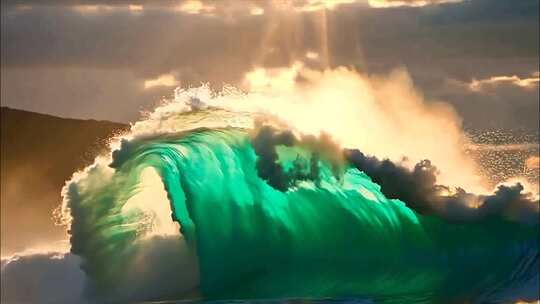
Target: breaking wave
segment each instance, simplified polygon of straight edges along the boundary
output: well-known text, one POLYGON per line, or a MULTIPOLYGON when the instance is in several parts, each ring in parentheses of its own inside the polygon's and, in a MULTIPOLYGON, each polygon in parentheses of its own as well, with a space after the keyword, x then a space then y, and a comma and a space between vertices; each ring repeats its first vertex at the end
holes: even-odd
POLYGON ((223 104, 205 87, 197 89, 177 91, 176 101, 160 107, 145 120, 132 126, 131 133, 115 141, 110 156, 97 159, 94 165, 74 175, 64 188, 63 219, 69 226, 72 253, 81 257, 81 266, 89 279, 85 293, 99 299, 177 299, 187 294, 208 299, 363 297, 383 301, 493 301, 538 298, 539 255, 538 197, 526 191, 521 184, 500 185, 493 194, 475 194, 436 183, 437 169, 425 159, 412 168, 398 162, 366 156, 360 147, 342 146, 335 134, 306 134, 274 113, 223 104), (153 190, 147 193, 144 186, 149 180, 153 190))

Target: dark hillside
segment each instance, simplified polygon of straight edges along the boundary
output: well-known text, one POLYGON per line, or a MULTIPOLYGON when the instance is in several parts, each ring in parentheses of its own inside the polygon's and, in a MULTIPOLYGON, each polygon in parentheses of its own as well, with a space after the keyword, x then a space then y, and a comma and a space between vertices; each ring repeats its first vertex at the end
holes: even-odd
POLYGON ((104 121, 67 119, 2 107, 1 112, 1 245, 2 256, 33 246, 56 246, 54 242, 64 238, 64 230, 52 224, 51 215, 53 209, 60 204, 60 190, 72 173, 91 163, 96 155, 106 148, 107 140, 113 135, 127 129, 126 125, 104 121), (38 240, 45 243, 34 243, 38 240))

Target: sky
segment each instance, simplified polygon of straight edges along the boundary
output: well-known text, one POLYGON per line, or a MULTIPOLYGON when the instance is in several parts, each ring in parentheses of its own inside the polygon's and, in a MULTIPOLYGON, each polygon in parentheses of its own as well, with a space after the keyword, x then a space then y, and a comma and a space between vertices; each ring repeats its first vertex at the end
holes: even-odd
POLYGON ((314 69, 332 69, 342 65, 368 75, 385 75, 398 68, 409 72, 416 88, 431 102, 444 101, 453 105, 462 118, 465 128, 482 129, 505 129, 524 128, 535 131, 538 127, 539 61, 539 0, 339 0, 257 1, 253 0, 187 1, 54 0, 48 1, 31 0, 25 1, 1 0, 1 104, 5 106, 66 117, 131 122, 137 120, 141 112, 151 110, 164 98, 171 96, 175 87, 198 86, 205 82, 218 91, 225 83, 242 88, 248 73, 258 68, 273 69, 292 66, 296 62, 302 62, 314 69))

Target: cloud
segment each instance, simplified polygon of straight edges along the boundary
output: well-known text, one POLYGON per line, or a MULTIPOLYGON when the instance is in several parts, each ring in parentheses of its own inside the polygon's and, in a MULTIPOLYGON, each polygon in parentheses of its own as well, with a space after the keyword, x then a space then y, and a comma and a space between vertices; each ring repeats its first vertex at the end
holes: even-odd
POLYGON ((108 12, 114 10, 115 8, 114 6, 106 5, 73 5, 72 9, 83 14, 90 14, 90 13, 94 14, 104 12, 108 12))
MULTIPOLYGON (((216 1, 202 0, 163 0, 157 1, 145 0, 123 1, 88 0, 72 1, 55 0, 49 1, 31 1, 7 0, 2 2, 2 6, 6 11, 14 9, 20 11, 26 8, 40 8, 69 9, 84 14, 88 14, 101 15, 129 11, 133 13, 141 13, 143 10, 169 12, 179 12, 185 14, 191 15, 212 16, 227 17, 232 14, 237 15, 259 15, 265 13, 263 8, 256 0, 246 0, 241 3, 231 0, 216 1)), ((270 6, 270 4, 264 6, 270 6)))
POLYGON ((144 10, 144 6, 142 5, 133 4, 129 4, 128 7, 129 10, 132 11, 136 12, 140 12, 144 10))
POLYGON ((154 79, 149 79, 144 81, 144 89, 148 89, 156 87, 173 87, 178 86, 180 82, 177 80, 175 75, 171 74, 163 74, 154 79))
POLYGON ((199 1, 204 5, 216 6, 211 19, 204 13, 190 14, 173 9, 185 2, 136 0, 22 1, 7 0, 2 2, 2 103, 14 107, 65 115, 66 108, 80 109, 76 117, 120 120, 124 121, 137 119, 139 110, 173 92, 166 85, 144 90, 144 81, 154 79, 161 75, 171 73, 186 87, 208 82, 212 88, 220 89, 224 83, 237 86, 243 84, 245 73, 258 66, 268 70, 287 67, 298 60, 313 68, 346 66, 371 74, 385 74, 397 67, 405 66, 414 80, 427 96, 454 103, 467 123, 484 126, 487 122, 515 125, 526 121, 528 125, 536 125, 535 109, 536 99, 530 92, 514 85, 504 85, 520 90, 494 103, 492 95, 473 96, 467 87, 446 88, 443 80, 451 78, 467 84, 472 78, 483 79, 496 75, 525 75, 538 67, 538 0, 526 1, 476 0, 438 6, 434 9, 374 9, 369 7, 367 0, 350 4, 327 1, 335 7, 316 12, 300 12, 294 7, 304 7, 310 1, 292 1, 288 8, 283 1, 199 1), (46 79, 42 76, 52 69, 61 71, 67 68, 76 70, 101 69, 100 75, 79 73, 69 78, 69 86, 58 79, 46 79), (91 108, 98 98, 77 98, 73 92, 78 90, 87 97, 84 82, 92 84, 103 103, 115 100, 115 109, 100 111, 91 108), (529 100, 527 105, 506 109, 503 99, 508 103, 529 100), (128 73, 132 76, 113 79, 105 75, 107 70, 112 74, 128 73), (73 9, 75 5, 88 6, 86 14, 73 9), (16 11, 15 6, 23 3, 33 9, 16 11), (487 104, 495 119, 484 119, 487 104), (117 104, 127 101, 132 110, 126 110, 117 104), (318 53, 319 60, 310 59, 307 52, 318 53), (129 80, 141 88, 127 90, 129 80), (517 112, 526 114, 527 119, 517 119, 517 112), (40 95, 41 102, 31 101, 40 95), (129 5, 143 7, 130 10, 129 5))
POLYGON ((121 14, 127 12, 134 16, 138 16, 144 11, 145 7, 139 4, 123 4, 119 5, 97 4, 83 4, 79 5, 75 5, 66 7, 86 17, 91 16, 103 16, 107 14, 112 15, 116 15, 121 14))
POLYGON ((509 76, 495 76, 480 80, 474 79, 466 86, 472 91, 478 92, 490 89, 502 85, 511 85, 519 87, 524 89, 529 90, 533 89, 538 86, 540 79, 537 72, 531 74, 531 77, 527 78, 521 78, 515 75, 509 76))
POLYGON ((411 7, 421 7, 429 5, 436 5, 440 4, 457 3, 465 1, 463 0, 368 0, 369 5, 374 8, 381 8, 404 7, 402 6, 411 7))
POLYGON ((263 15, 265 12, 266 11, 262 8, 257 6, 255 6, 250 9, 250 14, 253 15, 263 15))
POLYGON ((72 7, 85 8, 89 11, 96 12, 100 11, 124 9, 132 6, 143 7, 151 9, 162 9, 179 11, 187 14, 221 16, 227 16, 232 12, 245 14, 258 15, 264 13, 267 9, 271 11, 276 11, 283 10, 304 13, 308 13, 325 10, 331 11, 346 6, 381 8, 406 6, 411 7, 421 7, 429 5, 445 4, 450 3, 458 3, 465 0, 306 0, 284 1, 269 1, 263 2, 255 0, 245 0, 240 3, 234 0, 213 1, 209 0, 183 0, 179 1, 169 0, 158 1, 142 0, 134 0, 129 3, 117 0, 110 1, 100 0, 81 0, 77 1, 55 0, 46 2, 33 0, 22 1, 18 0, 5 0, 3 6, 9 8, 16 7, 20 7, 24 5, 35 6, 72 7))
POLYGON ((33 7, 31 5, 27 5, 22 4, 18 5, 16 7, 17 10, 31 10, 33 7))
MULTIPOLYGON (((38 2, 34 3, 31 1, 20 1, 20 4, 16 4, 13 6, 16 10, 21 11, 27 11, 31 10, 35 8, 50 7, 58 7, 67 8, 71 9, 76 12, 87 15, 88 14, 99 14, 123 11, 127 10, 134 13, 139 13, 144 10, 144 6, 141 4, 136 4, 97 2, 90 2, 78 1, 68 4, 62 5, 60 2, 58 6, 53 5, 55 3, 49 4, 45 4, 45 6, 43 2, 38 2), (31 3, 33 4, 26 4, 31 3)), ((9 0, 5 7, 7 8, 11 8, 9 0)))
POLYGON ((186 0, 179 5, 175 7, 175 9, 181 12, 189 14, 211 14, 217 9, 214 5, 196 0, 186 0))
POLYGON ((362 2, 358 0, 307 0, 303 1, 298 1, 287 5, 292 5, 296 11, 305 12, 309 12, 323 10, 327 9, 330 10, 336 9, 339 6, 345 4, 350 4, 362 2))
POLYGON ((538 101, 539 86, 538 78, 530 74, 530 68, 538 64, 537 58, 524 65, 506 65, 504 60, 488 60, 497 67, 489 68, 489 74, 485 69, 483 73, 488 74, 480 77, 474 76, 464 80, 450 79, 445 81, 439 88, 434 98, 448 101, 452 103, 464 119, 467 128, 498 129, 526 129, 533 133, 537 133, 540 108, 538 101), (494 71, 498 75, 517 75, 515 76, 492 76, 494 71), (529 71, 523 71, 529 66, 529 71))

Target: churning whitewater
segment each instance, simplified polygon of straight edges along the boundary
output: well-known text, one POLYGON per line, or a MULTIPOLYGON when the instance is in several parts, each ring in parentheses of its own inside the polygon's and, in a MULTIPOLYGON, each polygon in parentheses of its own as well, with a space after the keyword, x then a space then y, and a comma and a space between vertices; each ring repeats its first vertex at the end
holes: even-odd
MULTIPOLYGON (((334 133, 305 134, 301 128, 281 119, 279 112, 246 106, 247 97, 236 91, 216 94, 204 87, 177 91, 175 100, 158 108, 144 120, 133 125, 130 133, 113 141, 110 155, 98 158, 93 165, 75 174, 63 189, 62 216, 71 236, 71 252, 82 259, 82 268, 90 280, 85 293, 96 299, 142 300, 177 299, 187 295, 211 299, 241 299, 355 297, 384 302, 436 302, 468 299, 479 302, 538 298, 539 236, 538 197, 526 191, 521 184, 500 185, 493 194, 472 194, 463 189, 440 185, 436 180, 437 170, 427 159, 411 167, 370 156, 359 146, 344 146, 334 133), (154 192, 142 198, 144 182, 153 179, 154 192), (233 99, 238 99, 238 105, 231 106, 233 99)), ((360 137, 370 130, 356 130, 360 137)))

